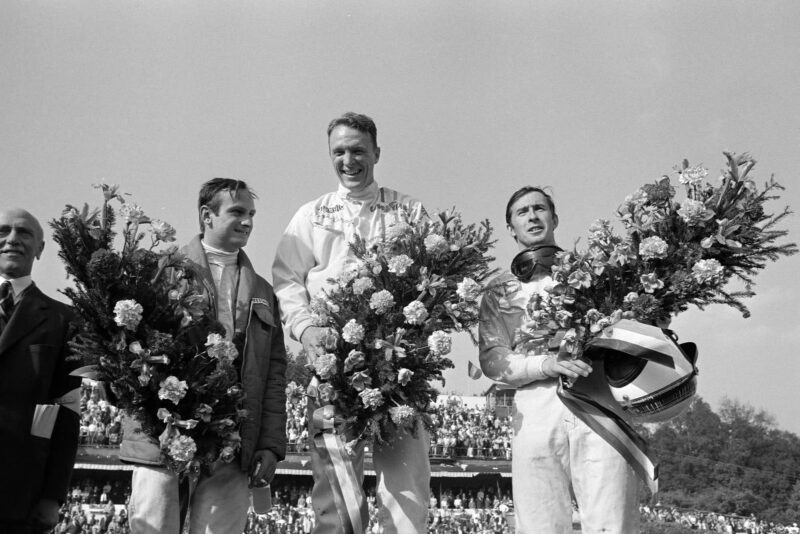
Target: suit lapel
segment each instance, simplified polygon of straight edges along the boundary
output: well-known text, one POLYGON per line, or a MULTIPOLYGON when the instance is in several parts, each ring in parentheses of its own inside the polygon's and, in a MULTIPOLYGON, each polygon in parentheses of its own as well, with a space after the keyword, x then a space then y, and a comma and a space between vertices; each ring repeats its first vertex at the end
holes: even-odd
POLYGON ((0 336, 0 355, 4 354, 10 349, 22 338, 45 322, 46 318, 44 311, 48 308, 46 301, 41 296, 40 290, 36 286, 31 286, 24 294, 22 298, 17 304, 15 309, 8 323, 0 336))

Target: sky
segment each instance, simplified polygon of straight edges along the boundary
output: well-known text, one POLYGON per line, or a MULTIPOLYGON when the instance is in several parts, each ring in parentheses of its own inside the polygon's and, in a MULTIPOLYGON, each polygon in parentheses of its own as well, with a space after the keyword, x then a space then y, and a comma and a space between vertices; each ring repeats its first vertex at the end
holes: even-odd
MULTIPOLYGON (((504 211, 509 195, 523 185, 551 185, 560 219, 556 235, 561 246, 571 246, 596 218, 609 218, 627 194, 667 173, 684 158, 709 168, 712 178, 723 166, 722 150, 751 153, 758 161, 753 175, 762 182, 772 174, 788 189, 771 208, 800 207, 800 98, 800 32, 800 1, 560 1, 378 0, 219 2, 100 0, 4 1, 0 7, 0 206, 24 206, 44 222, 58 216, 65 205, 100 204, 93 182, 117 184, 152 217, 164 219, 177 227, 179 241, 188 241, 197 231, 196 196, 201 183, 218 175, 246 180, 259 195, 255 228, 246 252, 267 279, 280 235, 296 208, 338 185, 327 154, 326 123, 346 110, 365 113, 375 118, 382 153, 375 170, 377 182, 420 198, 430 211, 455 206, 467 221, 490 220, 495 227, 497 267, 507 268, 517 248, 505 228, 504 211)), ((778 427, 800 434, 800 403, 796 402, 800 369, 800 283, 800 257, 794 256, 769 265, 758 277, 749 320, 722 306, 682 313, 671 324, 682 340, 699 344, 699 394, 716 409, 725 395, 774 415, 778 427)), ((448 373, 444 391, 480 395, 492 382, 467 378, 467 360, 477 361, 477 349, 461 336, 452 355, 457 367, 448 373)), ((50 295, 69 284, 51 241, 32 273, 39 286, 50 295)), ((784 221, 792 240, 800 239, 797 215, 784 221)))

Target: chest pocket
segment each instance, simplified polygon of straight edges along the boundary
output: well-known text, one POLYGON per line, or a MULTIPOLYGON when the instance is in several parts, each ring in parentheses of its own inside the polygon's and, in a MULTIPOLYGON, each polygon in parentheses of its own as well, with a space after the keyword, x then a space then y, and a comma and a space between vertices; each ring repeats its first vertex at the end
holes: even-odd
POLYGON ((267 302, 260 299, 253 299, 251 306, 252 312, 260 322, 263 329, 275 328, 277 327, 272 310, 272 308, 267 302))

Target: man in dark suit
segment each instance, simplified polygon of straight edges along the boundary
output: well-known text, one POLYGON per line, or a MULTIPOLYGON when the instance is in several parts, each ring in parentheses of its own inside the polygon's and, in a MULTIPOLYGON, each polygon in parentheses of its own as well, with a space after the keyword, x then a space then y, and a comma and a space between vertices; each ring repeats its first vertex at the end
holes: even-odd
POLYGON ((67 306, 44 295, 31 280, 31 272, 34 261, 40 258, 44 247, 42 228, 37 219, 24 209, 0 209, 0 532, 6 534, 39 533, 48 530, 58 522, 59 503, 66 495, 78 445, 80 398, 80 379, 69 374, 73 365, 66 361, 71 313, 67 306))

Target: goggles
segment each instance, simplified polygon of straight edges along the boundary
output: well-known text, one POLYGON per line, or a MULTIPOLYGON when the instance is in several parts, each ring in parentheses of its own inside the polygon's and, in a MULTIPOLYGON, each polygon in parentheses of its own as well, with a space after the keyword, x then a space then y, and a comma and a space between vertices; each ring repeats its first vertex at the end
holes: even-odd
POLYGON ((548 275, 550 272, 550 267, 555 263, 555 254, 563 249, 554 245, 538 245, 522 251, 513 258, 511 266, 511 273, 521 282, 529 282, 537 274, 548 275))

